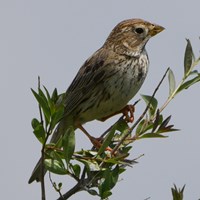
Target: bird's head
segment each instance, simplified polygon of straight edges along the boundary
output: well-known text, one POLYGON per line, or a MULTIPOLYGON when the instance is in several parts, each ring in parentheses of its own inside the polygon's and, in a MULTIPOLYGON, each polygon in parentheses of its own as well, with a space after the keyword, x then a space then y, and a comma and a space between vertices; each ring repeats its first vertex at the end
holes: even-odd
POLYGON ((116 52, 120 54, 125 54, 131 56, 138 56, 141 52, 144 49, 145 45, 150 38, 154 36, 160 32, 164 30, 165 29, 161 26, 145 21, 141 19, 130 19, 121 22, 114 28, 108 37, 104 45, 108 47, 109 48, 111 48, 116 52))

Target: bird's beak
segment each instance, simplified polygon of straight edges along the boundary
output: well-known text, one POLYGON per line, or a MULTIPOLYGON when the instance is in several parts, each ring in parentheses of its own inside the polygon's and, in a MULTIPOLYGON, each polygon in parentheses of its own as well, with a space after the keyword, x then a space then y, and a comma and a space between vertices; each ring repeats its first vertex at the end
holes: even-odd
POLYGON ((149 35, 152 37, 164 30, 165 28, 159 25, 153 24, 151 24, 149 28, 149 35))

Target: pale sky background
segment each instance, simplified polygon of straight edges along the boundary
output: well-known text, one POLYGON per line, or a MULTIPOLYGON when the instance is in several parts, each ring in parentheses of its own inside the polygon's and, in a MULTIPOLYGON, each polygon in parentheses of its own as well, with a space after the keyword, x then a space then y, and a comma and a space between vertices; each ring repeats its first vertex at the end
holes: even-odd
MULTIPOLYGON (((51 92, 56 86, 61 93, 66 90, 79 68, 88 57, 101 46, 112 29, 118 22, 130 18, 142 18, 163 26, 167 29, 148 42, 147 49, 151 63, 149 73, 145 83, 139 93, 145 94, 151 94, 168 66, 173 69, 178 82, 182 78, 183 68, 183 57, 186 43, 185 38, 190 38, 197 56, 200 54, 200 10, 200 0, 181 1, 173 1, 145 0, 141 1, 127 0, 101 0, 97 1, 91 0, 33 0, 0 0, 0 69, 1 113, 0 117, 1 127, 1 141, 0 150, 1 154, 0 175, 0 183, 1 199, 27 199, 31 200, 40 199, 40 184, 34 183, 29 186, 27 182, 34 166, 40 155, 40 145, 32 133, 31 119, 38 116, 38 108, 35 100, 29 88, 37 88, 37 76, 40 75, 42 82, 51 92)), ((114 200, 126 199, 143 200, 149 196, 153 200, 167 200, 172 199, 170 189, 175 182, 179 188, 186 184, 185 200, 197 200, 200 196, 200 176, 199 172, 200 166, 200 142, 199 121, 200 83, 190 89, 177 96, 164 112, 164 116, 172 115, 172 122, 182 131, 168 134, 170 138, 164 139, 148 139, 135 142, 130 158, 136 157, 144 153, 146 155, 140 159, 138 164, 129 169, 120 177, 120 181, 113 191, 113 196, 109 199, 114 200)), ((115 118, 105 123, 95 122, 87 124, 86 128, 96 136, 114 122, 115 118)), ((168 95, 167 79, 156 96, 161 104, 168 95)), ((75 200, 83 199, 92 200, 100 198, 91 196, 84 191, 75 195, 70 199, 75 200)), ((88 140, 79 131, 76 135, 78 141, 77 148, 80 149, 88 144, 88 140)), ((47 200, 53 200, 59 196, 49 184, 47 188, 47 200)), ((66 184, 63 193, 74 184, 70 178, 62 179, 66 184)), ((141 103, 137 107, 136 118, 145 106, 141 103)), ((139 94, 131 101, 133 102, 139 98, 139 94)))

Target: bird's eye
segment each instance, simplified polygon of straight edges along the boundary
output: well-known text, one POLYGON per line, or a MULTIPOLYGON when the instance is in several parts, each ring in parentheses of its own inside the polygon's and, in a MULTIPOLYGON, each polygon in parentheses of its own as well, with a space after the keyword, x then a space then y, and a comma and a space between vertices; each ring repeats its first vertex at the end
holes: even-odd
POLYGON ((144 30, 143 28, 135 28, 134 32, 135 31, 137 34, 141 34, 145 31, 144 30))

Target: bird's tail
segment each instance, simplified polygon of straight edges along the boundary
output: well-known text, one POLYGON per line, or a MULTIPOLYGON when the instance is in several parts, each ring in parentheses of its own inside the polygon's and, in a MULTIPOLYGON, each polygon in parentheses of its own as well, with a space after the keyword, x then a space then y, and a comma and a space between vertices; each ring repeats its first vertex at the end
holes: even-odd
MULTIPOLYGON (((69 123, 64 123, 67 121, 63 119, 64 120, 61 120, 52 136, 51 141, 50 139, 50 143, 57 143, 61 136, 63 136, 65 132, 68 128, 70 126, 66 125, 69 123)), ((35 167, 28 182, 29 184, 33 182, 34 181, 40 182, 41 180, 41 158, 40 158, 35 167)), ((47 171, 44 167, 44 176, 47 171)))

